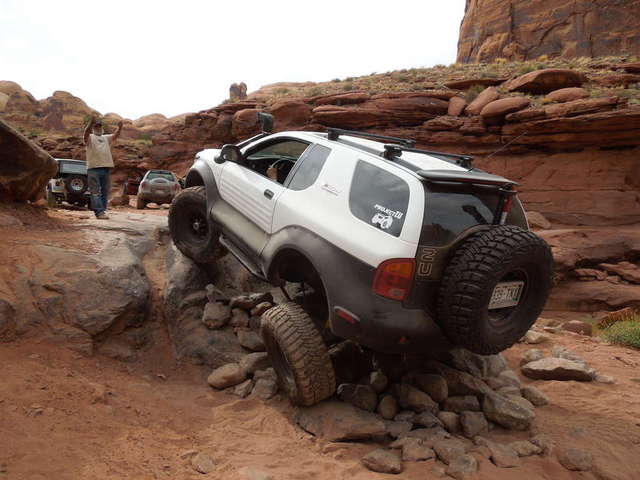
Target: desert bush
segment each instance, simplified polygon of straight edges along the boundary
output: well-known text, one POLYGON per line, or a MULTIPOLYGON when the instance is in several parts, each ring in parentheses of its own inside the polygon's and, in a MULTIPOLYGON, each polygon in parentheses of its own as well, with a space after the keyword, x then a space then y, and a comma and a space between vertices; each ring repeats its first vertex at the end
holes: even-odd
POLYGON ((617 322, 602 331, 601 335, 606 339, 612 343, 631 347, 640 349, 640 314, 634 314, 629 320, 617 322))
POLYGON ((305 90, 305 95, 311 97, 318 96, 323 94, 323 91, 321 87, 315 86, 316 87, 311 87, 305 90))
POLYGON ((465 95, 465 100, 469 103, 473 101, 485 88, 484 86, 480 85, 472 85, 467 91, 465 95))
POLYGON ((342 90, 345 91, 349 91, 354 90, 354 86, 352 83, 348 82, 349 83, 345 83, 342 87, 342 90))

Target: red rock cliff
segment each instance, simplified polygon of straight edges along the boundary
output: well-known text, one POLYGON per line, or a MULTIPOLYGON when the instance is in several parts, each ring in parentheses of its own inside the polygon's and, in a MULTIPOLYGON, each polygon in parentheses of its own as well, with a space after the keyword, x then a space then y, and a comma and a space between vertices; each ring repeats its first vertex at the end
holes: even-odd
POLYGON ((551 57, 560 56, 567 58, 576 57, 589 57, 626 54, 640 55, 640 0, 467 0, 465 15, 461 25, 457 61, 463 63, 492 61, 499 57, 511 60, 529 60, 544 55, 551 57))

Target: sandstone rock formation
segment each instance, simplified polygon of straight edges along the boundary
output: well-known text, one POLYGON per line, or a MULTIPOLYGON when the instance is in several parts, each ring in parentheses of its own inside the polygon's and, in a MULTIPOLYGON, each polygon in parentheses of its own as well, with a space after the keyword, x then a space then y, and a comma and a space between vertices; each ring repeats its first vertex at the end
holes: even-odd
POLYGON ((565 0, 515 0, 467 0, 464 18, 461 25, 458 46, 458 62, 462 63, 491 61, 501 57, 510 60, 524 60, 535 59, 542 55, 568 57, 589 57, 624 54, 640 55, 640 19, 637 14, 640 9, 640 0, 619 1, 613 0, 586 0, 577 2, 565 0))
POLYGON ((19 201, 36 200, 42 197, 46 183, 57 172, 57 166, 54 160, 48 153, 28 139, 4 121, 0 120, 0 200, 14 200, 19 201))

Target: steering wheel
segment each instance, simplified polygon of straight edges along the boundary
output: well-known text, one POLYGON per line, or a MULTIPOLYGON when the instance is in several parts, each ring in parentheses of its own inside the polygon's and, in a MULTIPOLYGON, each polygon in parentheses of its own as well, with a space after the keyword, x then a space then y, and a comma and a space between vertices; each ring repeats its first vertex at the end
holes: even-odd
MULTIPOLYGON (((293 163, 291 164, 295 164, 295 160, 293 160, 289 158, 280 158, 270 165, 269 168, 273 168, 278 166, 281 162, 287 161, 293 163)), ((279 170, 279 167, 278 168, 279 170)))

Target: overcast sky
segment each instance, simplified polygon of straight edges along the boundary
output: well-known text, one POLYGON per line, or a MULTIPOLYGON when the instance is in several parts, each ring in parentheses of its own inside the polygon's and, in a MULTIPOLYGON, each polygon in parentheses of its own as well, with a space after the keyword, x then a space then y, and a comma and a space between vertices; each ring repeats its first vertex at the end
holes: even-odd
POLYGON ((212 107, 227 98, 229 84, 244 81, 250 92, 263 85, 280 81, 323 81, 397 69, 455 63, 458 32, 464 9, 465 0, 396 0, 389 2, 350 0, 322 0, 315 2, 280 0, 257 1, 143 0, 76 1, 72 0, 0 0, 0 80, 14 80, 40 100, 56 90, 66 90, 77 96, 102 113, 115 112, 132 119, 155 112, 170 116, 212 107))

